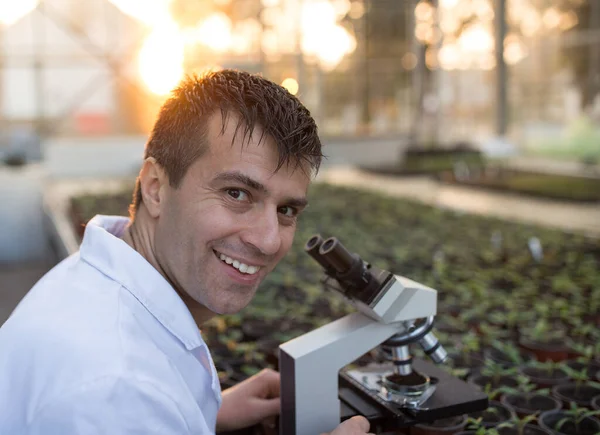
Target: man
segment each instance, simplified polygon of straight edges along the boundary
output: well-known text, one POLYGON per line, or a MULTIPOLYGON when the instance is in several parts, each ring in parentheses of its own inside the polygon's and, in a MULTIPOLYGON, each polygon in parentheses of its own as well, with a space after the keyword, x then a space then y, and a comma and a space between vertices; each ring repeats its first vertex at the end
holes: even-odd
MULTIPOLYGON (((235 313, 249 303, 263 279, 286 254, 292 243, 298 216, 307 203, 306 194, 312 174, 318 169, 322 155, 315 122, 301 103, 281 87, 258 76, 227 70, 183 81, 162 108, 146 148, 131 208, 131 219, 98 215, 89 223, 79 252, 59 264, 37 283, 0 330, 0 434, 209 434, 249 427, 279 412, 279 374, 266 370, 222 394, 210 355, 197 327, 216 314, 235 313)), ((368 421, 359 416, 340 425, 331 434, 365 434, 368 430, 368 421)))

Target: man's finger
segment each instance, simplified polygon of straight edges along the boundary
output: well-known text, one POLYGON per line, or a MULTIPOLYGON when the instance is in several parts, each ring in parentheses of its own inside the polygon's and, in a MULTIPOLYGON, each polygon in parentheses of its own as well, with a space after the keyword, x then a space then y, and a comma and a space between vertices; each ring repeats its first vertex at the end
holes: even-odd
POLYGON ((280 374, 272 369, 264 369, 260 374, 262 379, 260 380, 267 386, 268 396, 270 398, 276 398, 280 397, 280 374))
POLYGON ((370 423, 369 422, 365 417, 361 416, 355 416, 349 419, 349 421, 351 421, 359 429, 361 433, 367 433, 370 427, 370 423))

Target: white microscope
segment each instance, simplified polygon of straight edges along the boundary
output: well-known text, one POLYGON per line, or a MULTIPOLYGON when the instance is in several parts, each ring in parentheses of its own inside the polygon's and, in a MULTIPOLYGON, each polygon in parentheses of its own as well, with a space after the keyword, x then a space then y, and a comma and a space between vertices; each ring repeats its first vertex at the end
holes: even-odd
POLYGON ((431 331, 437 303, 437 291, 409 279, 372 266, 350 252, 334 237, 324 240, 319 234, 307 241, 305 249, 324 269, 326 276, 323 281, 325 288, 340 292, 358 311, 283 344, 279 348, 279 367, 281 375, 281 392, 282 410, 280 420, 280 435, 316 435, 331 431, 342 421, 354 415, 364 415, 371 423, 371 432, 377 433, 404 428, 419 423, 484 410, 489 406, 487 396, 461 380, 450 375, 426 361, 412 359, 408 345, 418 342, 429 357, 436 363, 444 362, 447 354, 431 331), (389 351, 390 362, 351 369, 345 367, 380 344, 389 351))

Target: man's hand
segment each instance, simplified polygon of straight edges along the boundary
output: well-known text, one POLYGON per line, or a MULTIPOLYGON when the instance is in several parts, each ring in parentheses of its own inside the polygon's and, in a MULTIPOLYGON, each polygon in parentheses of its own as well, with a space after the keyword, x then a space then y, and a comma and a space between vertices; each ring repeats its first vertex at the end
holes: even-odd
POLYGON ((222 395, 222 404, 217 416, 217 432, 236 430, 252 426, 269 417, 280 414, 280 374, 271 369, 264 369, 259 373, 235 386, 224 391, 222 395))
POLYGON ((320 434, 323 435, 362 435, 366 434, 373 435, 368 432, 370 427, 370 423, 365 417, 359 416, 354 416, 337 426, 333 431, 328 434, 320 434))

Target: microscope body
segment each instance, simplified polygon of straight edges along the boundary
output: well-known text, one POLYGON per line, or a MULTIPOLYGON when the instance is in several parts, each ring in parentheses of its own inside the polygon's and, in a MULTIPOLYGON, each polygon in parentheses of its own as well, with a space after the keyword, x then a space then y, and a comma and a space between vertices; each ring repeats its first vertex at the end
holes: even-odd
MULTIPOLYGON (((357 395, 351 402, 370 402, 366 409, 371 410, 371 405, 381 407, 383 415, 392 415, 391 419, 401 426, 418 422, 419 410, 426 419, 436 415, 450 416, 487 409, 487 396, 475 391, 463 391, 465 397, 457 401, 468 406, 453 406, 446 397, 440 404, 441 413, 431 414, 430 408, 421 406, 439 387, 427 379, 427 389, 421 400, 398 403, 398 396, 381 387, 382 374, 374 382, 372 373, 345 373, 340 376, 340 370, 366 353, 384 343, 391 344, 394 356, 392 365, 388 367, 387 372, 400 374, 411 373, 412 360, 409 355, 402 356, 410 343, 419 342, 435 362, 442 362, 447 355, 430 331, 437 306, 437 291, 409 279, 376 268, 347 252, 337 239, 331 238, 324 241, 318 235, 308 240, 306 251, 325 268, 324 287, 344 295, 357 311, 281 345, 279 361, 281 376, 281 401, 280 434, 285 435, 316 435, 332 431, 342 420, 340 380, 346 385, 345 394, 357 395), (428 321, 417 326, 415 320, 424 318, 428 321), (404 408, 409 412, 404 419, 404 408), (386 400, 393 395, 394 401, 386 400)), ((450 381, 447 375, 438 369, 435 384, 440 377, 450 381)), ((467 387, 463 381, 451 379, 464 385, 448 385, 451 389, 467 387)), ((359 406, 350 406, 356 413, 362 413, 359 406)))

